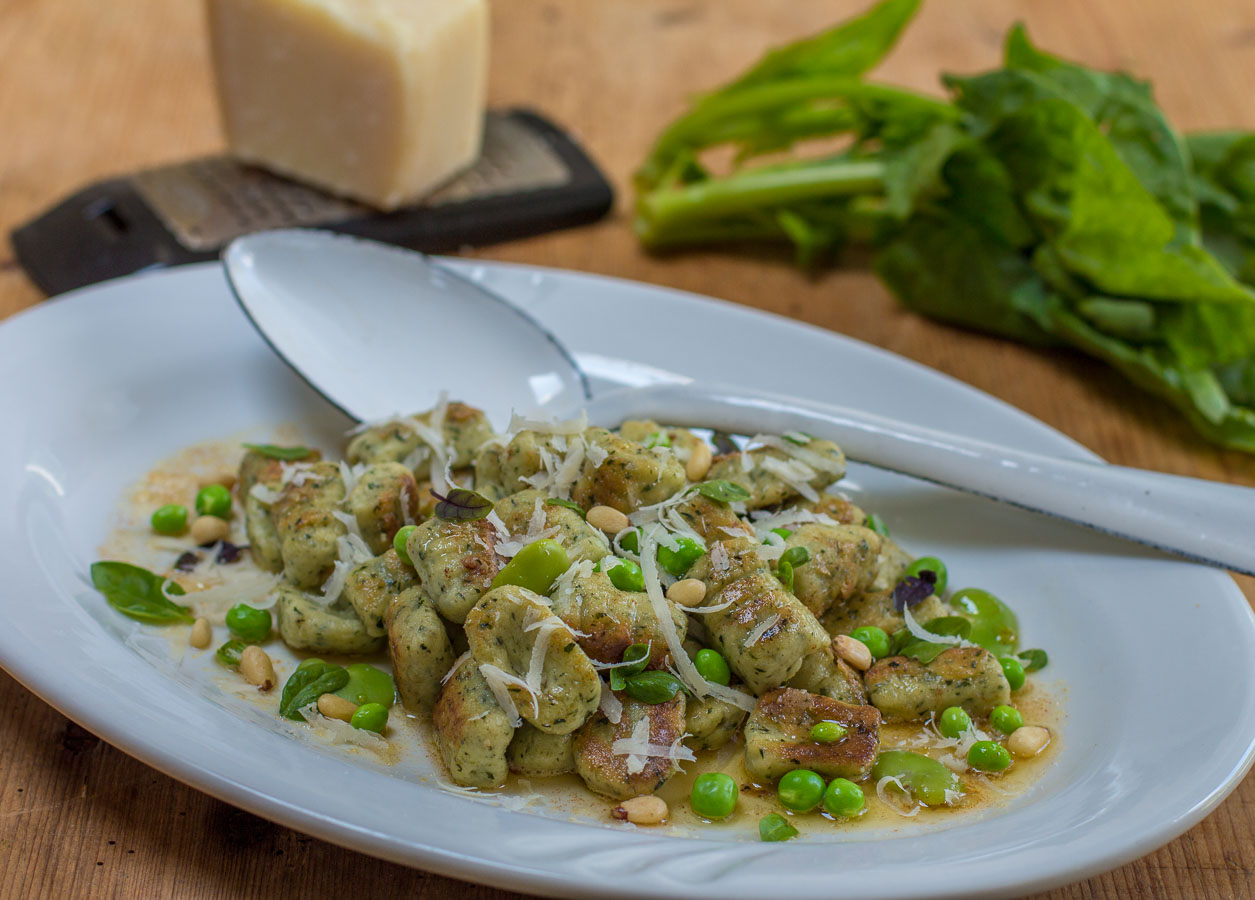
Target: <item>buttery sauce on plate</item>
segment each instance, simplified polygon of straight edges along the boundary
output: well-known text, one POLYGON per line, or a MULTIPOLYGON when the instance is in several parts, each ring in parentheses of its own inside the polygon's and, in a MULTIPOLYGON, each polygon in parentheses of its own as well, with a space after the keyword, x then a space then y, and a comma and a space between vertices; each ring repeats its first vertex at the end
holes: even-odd
MULTIPOLYGON (((247 553, 236 563, 218 565, 206 560, 189 574, 172 570, 177 557, 189 550, 208 558, 207 550, 195 547, 188 536, 170 537, 154 534, 148 522, 153 510, 166 503, 180 503, 189 507, 189 522, 195 515, 191 502, 200 484, 236 470, 241 451, 239 439, 198 443, 162 461, 123 494, 115 529, 99 550, 102 559, 124 560, 170 576, 188 591, 185 602, 215 627, 210 648, 198 651, 187 644, 191 626, 135 627, 146 639, 135 644, 157 665, 171 665, 223 705, 273 716, 277 727, 333 753, 350 755, 368 766, 385 768, 392 776, 431 784, 480 802, 536 814, 611 827, 637 828, 610 816, 617 803, 590 793, 576 775, 544 779, 511 776, 501 791, 466 790, 448 783, 427 719, 407 712, 398 704, 391 709, 386 739, 333 720, 321 719, 311 724, 292 723, 277 716, 281 686, 304 655, 291 652, 276 635, 264 645, 274 663, 279 686, 264 694, 212 660, 215 649, 229 638, 223 622, 226 610, 236 602, 231 586, 255 584, 271 575, 253 565, 247 553), (154 653, 152 637, 159 638, 163 652, 154 653)), ((785 814, 803 838, 830 839, 874 831, 894 831, 951 827, 1006 806, 1029 790, 1059 751, 1062 685, 1045 686, 1032 679, 1013 696, 1026 724, 1049 727, 1052 740, 1043 753, 1032 759, 1015 758, 1007 772, 987 777, 971 770, 959 775, 963 796, 948 808, 913 807, 904 801, 892 808, 877 797, 873 778, 861 782, 867 801, 863 814, 847 820, 819 810, 804 814, 790 814, 779 803, 773 786, 755 784, 743 765, 743 745, 740 734, 720 750, 701 753, 657 792, 670 806, 670 820, 661 829, 677 836, 756 841, 758 819, 772 813, 785 814), (713 771, 726 772, 742 787, 735 813, 726 820, 711 822, 693 812, 687 800, 697 774, 713 771)), ((881 747, 919 750, 920 724, 881 725, 881 747)), ((247 544, 237 498, 228 541, 247 544)), ((301 443, 295 427, 278 428, 272 442, 279 444, 301 443)), ((344 664, 364 659, 323 655, 329 661, 344 664)), ((365 661, 390 670, 387 655, 365 661)), ((890 800, 904 799, 890 790, 890 800)))

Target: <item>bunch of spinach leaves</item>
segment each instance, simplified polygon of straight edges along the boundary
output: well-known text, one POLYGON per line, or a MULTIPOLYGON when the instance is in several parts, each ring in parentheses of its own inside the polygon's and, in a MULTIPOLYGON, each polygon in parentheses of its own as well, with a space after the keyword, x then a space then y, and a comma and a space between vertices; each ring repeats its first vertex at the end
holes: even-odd
POLYGON ((918 8, 919 0, 884 0, 868 12, 819 35, 772 51, 739 78, 699 99, 664 131, 637 175, 637 234, 648 248, 743 240, 789 242, 805 266, 852 244, 874 248, 874 269, 905 305, 926 315, 1035 344, 1073 346, 1108 362, 1137 384, 1175 404, 1204 436, 1224 445, 1255 453, 1255 294, 1246 284, 1255 284, 1255 134, 1229 132, 1181 136, 1156 105, 1148 85, 1122 73, 1101 72, 1058 59, 1034 47, 1019 25, 1007 35, 1003 68, 975 76, 944 76, 948 102, 870 81, 864 76, 889 50, 918 8), (840 152, 762 163, 755 158, 792 149, 802 141, 844 139, 840 152), (731 172, 715 173, 702 159, 710 148, 731 146, 736 153, 731 172))

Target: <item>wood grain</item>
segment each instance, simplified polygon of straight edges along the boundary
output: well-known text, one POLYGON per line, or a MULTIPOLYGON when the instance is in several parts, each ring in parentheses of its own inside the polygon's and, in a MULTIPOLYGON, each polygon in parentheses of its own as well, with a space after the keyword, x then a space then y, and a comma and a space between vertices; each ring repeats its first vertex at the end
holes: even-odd
MULTIPOLYGON (((777 253, 701 253, 649 258, 638 249, 628 227, 628 178, 661 125, 681 108, 687 96, 734 73, 768 46, 818 29, 864 6, 862 0, 763 2, 752 0, 503 0, 494 8, 492 103, 536 106, 574 130, 621 190, 615 216, 598 226, 476 251, 479 256, 600 272, 693 290, 775 312, 869 341, 934 367, 1026 410, 1115 462, 1255 485, 1255 458, 1204 444, 1163 404, 1132 389, 1098 364, 1076 355, 1040 352, 928 322, 898 309, 876 281, 856 265, 807 277, 777 253)), ((0 777, 0 896, 184 897, 389 896, 484 898, 512 896, 373 860, 255 818, 194 791, 129 758, 70 723, 6 675, 1 675, 0 733, 5 751, 0 777)), ((5 232, 88 180, 221 149, 210 84, 201 7, 196 2, 0 0, 0 228, 5 232)), ((1175 122, 1186 128, 1255 126, 1255 10, 1247 0, 1210 0, 1205 5, 1159 0, 932 0, 880 74, 888 80, 935 92, 938 71, 973 71, 996 64, 1006 26, 1020 18, 1045 47, 1099 66, 1124 67, 1154 81, 1158 98, 1175 122)), ((1061 898, 1250 898, 1255 887, 1255 783, 1248 779, 1208 819, 1165 847, 1116 871, 1040 896, 1061 898)), ((42 299, 0 245, 0 318, 42 299)), ((1247 598, 1255 597, 1255 581, 1241 579, 1247 598)))

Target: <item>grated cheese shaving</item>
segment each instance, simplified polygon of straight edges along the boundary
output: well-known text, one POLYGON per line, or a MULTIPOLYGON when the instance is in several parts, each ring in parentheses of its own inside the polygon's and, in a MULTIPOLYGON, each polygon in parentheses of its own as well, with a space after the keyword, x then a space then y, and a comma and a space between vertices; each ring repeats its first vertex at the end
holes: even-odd
POLYGON ((282 575, 263 572, 250 572, 199 591, 190 592, 184 595, 172 597, 176 602, 194 602, 199 614, 221 612, 238 603, 245 603, 258 609, 268 609, 274 606, 278 596, 274 592, 283 579, 282 575))
POLYGON ((746 711, 753 711, 757 704, 757 699, 742 691, 712 682, 707 682, 707 687, 711 696, 746 711))
POLYGON ((647 714, 636 723, 630 736, 616 740, 610 748, 615 755, 627 756, 627 769, 630 774, 637 774, 642 771, 648 758, 662 758, 674 761, 696 761, 695 755, 682 744, 682 738, 678 738, 669 745, 652 744, 649 740, 651 721, 647 714))
POLYGON ((266 506, 271 506, 281 498, 281 492, 270 489, 260 482, 253 485, 249 492, 250 496, 257 500, 262 504, 266 506))
POLYGON ((764 456, 761 464, 764 469, 784 482, 806 499, 812 502, 818 501, 819 497, 818 492, 808 482, 818 474, 810 466, 795 459, 784 460, 769 456, 764 456))
MULTIPOLYGON (((838 478, 843 477, 846 471, 843 463, 823 455, 804 446, 774 436, 761 434, 753 437, 751 441, 759 444, 777 449, 783 452, 799 462, 818 472, 823 472, 834 475, 838 478)), ((804 443, 810 443, 808 438, 804 443)))
POLYGON ((585 453, 588 460, 592 463, 594 468, 599 468, 609 456, 609 452, 604 448, 596 444, 589 443, 586 448, 585 453))
POLYGON ((641 569, 651 607, 677 670, 678 677, 700 698, 710 694, 710 685, 700 674, 683 648, 682 641, 675 627, 659 578, 656 557, 656 546, 648 534, 642 533, 640 540, 641 569))
POLYGON ((523 431, 531 431, 544 434, 563 435, 571 435, 582 434, 588 427, 588 417, 582 410, 579 416, 568 420, 542 420, 528 418, 513 412, 506 432, 513 434, 523 431))
POLYGON ((781 620, 780 614, 772 614, 756 626, 745 638, 742 645, 745 648, 749 648, 758 642, 763 636, 767 632, 776 626, 781 620))
POLYGON ((887 794, 886 787, 889 783, 895 785, 905 796, 910 797, 910 793, 897 776, 887 775, 877 781, 875 790, 878 798, 894 812, 904 817, 913 817, 918 815, 922 805, 917 800, 909 812, 903 811, 897 803, 890 800, 887 794))
POLYGON ((753 459, 751 454, 745 451, 741 451, 739 460, 742 473, 749 473, 753 468, 753 459))
POLYGON ((569 600, 574 590, 574 582, 577 577, 587 578, 593 574, 593 563, 588 560, 577 560, 555 581, 551 595, 562 604, 569 600))
POLYGON ((903 614, 906 628, 913 636, 922 641, 968 647, 974 647, 978 646, 956 635, 940 635, 928 631, 913 617, 909 605, 903 605, 903 614))
POLYGON ((623 705, 620 699, 616 696, 604 680, 601 684, 601 693, 598 708, 606 717, 611 724, 619 724, 621 720, 623 711, 623 705))
POLYGON ((538 699, 525 681, 492 664, 485 663, 479 666, 479 670, 485 679, 498 704, 509 720, 512 727, 518 728, 523 722, 508 688, 512 686, 528 692, 532 703, 534 716, 538 716, 538 699))
POLYGON ((451 679, 456 672, 472 655, 469 649, 457 658, 449 669, 442 678, 440 683, 444 685, 451 679))
POLYGON ((764 538, 762 544, 757 548, 757 552, 760 557, 765 560, 778 560, 784 553, 786 549, 786 543, 784 538, 776 532, 769 531, 764 538))
POLYGON ((585 455, 585 443, 582 437, 577 436, 572 439, 570 449, 566 453, 561 463, 554 472, 551 490, 559 499, 569 499, 570 492, 579 474, 585 455))
POLYGON ((401 507, 403 525, 407 526, 416 524, 410 510, 411 506, 411 498, 408 483, 403 483, 399 493, 399 500, 401 507))

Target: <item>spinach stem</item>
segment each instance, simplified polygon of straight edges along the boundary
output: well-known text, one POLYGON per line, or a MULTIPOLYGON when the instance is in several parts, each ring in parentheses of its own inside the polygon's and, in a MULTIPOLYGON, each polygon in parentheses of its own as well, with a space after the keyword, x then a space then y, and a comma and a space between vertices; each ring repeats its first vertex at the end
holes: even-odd
POLYGON ((880 161, 839 159, 807 165, 746 171, 726 178, 710 180, 678 188, 658 190, 642 197, 639 212, 654 229, 665 230, 677 224, 753 211, 764 207, 824 197, 837 197, 863 193, 880 193, 883 189, 885 166, 880 161))

